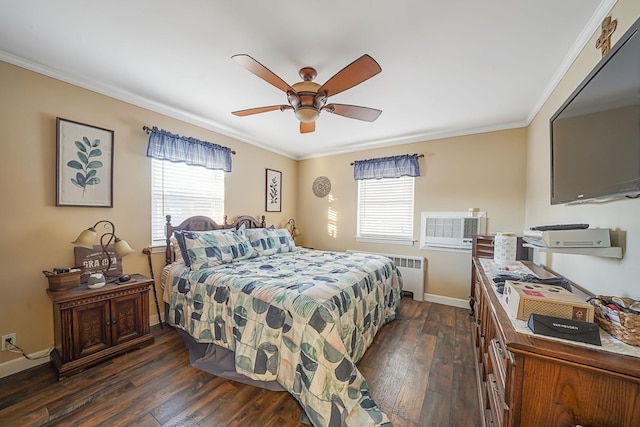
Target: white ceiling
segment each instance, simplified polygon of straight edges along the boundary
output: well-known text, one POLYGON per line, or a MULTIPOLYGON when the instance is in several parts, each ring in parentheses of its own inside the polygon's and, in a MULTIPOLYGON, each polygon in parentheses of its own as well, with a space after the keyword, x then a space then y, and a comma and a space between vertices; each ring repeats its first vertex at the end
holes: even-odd
MULTIPOLYGON (((0 0, 0 59, 177 118, 296 159, 527 125, 616 0, 458 0, 454 1, 414 0, 377 1, 363 0, 328 0, 317 2, 286 0, 221 1, 205 0, 114 0, 88 2, 84 0, 0 0), (364 83, 332 97, 328 101, 382 109, 382 115, 372 124, 322 112, 313 134, 299 134, 299 125, 292 111, 277 111, 244 117, 233 116, 231 111, 287 103, 285 94, 232 61, 232 54, 247 53, 291 85, 299 80, 298 71, 302 66, 316 67, 320 84, 366 52, 382 66, 382 72, 364 83)), ((144 123, 161 127, 163 123, 144 123)))

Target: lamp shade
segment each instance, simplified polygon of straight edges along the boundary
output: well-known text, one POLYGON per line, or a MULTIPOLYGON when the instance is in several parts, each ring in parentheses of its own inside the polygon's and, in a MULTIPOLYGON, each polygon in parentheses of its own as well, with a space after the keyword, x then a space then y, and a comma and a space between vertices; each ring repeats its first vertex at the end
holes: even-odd
POLYGON ((121 239, 116 237, 114 247, 116 255, 118 258, 122 258, 126 256, 135 252, 129 245, 127 242, 121 239))
POLYGON ((82 231, 75 241, 71 242, 73 245, 87 248, 92 250, 94 242, 96 238, 96 228, 92 227, 83 231, 82 231))

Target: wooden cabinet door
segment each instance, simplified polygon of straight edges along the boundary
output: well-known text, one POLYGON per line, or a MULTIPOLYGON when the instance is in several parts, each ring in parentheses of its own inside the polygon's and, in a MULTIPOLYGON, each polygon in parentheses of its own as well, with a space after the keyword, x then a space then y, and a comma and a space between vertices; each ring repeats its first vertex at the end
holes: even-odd
POLYGON ((109 301, 100 301, 75 307, 71 309, 72 322, 71 329, 73 359, 83 357, 107 348, 111 346, 111 339, 109 327, 110 322, 109 301))
POLYGON ((143 321, 142 299, 147 293, 137 293, 129 295, 121 296, 111 300, 110 312, 111 322, 111 332, 112 344, 116 345, 129 340, 142 336, 144 332, 143 321))

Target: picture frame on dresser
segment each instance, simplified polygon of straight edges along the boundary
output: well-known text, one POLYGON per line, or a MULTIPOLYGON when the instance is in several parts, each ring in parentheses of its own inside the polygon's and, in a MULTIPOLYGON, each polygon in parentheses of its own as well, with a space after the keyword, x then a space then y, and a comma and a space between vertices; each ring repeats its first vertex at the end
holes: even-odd
POLYGON ((265 210, 268 212, 281 212, 282 194, 282 172, 266 168, 265 193, 265 210))
POLYGON ((115 131, 57 117, 56 122, 57 133, 56 138, 56 206, 99 207, 113 207, 113 158, 114 132, 115 131))

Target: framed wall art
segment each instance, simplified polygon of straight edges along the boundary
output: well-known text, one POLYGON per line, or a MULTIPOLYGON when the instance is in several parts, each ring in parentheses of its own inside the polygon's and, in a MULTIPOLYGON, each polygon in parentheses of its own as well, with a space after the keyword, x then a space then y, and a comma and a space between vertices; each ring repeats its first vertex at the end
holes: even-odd
POLYGON ((57 131, 56 206, 113 207, 113 155, 114 131, 64 119, 58 117, 56 121, 57 131))
POLYGON ((266 169, 266 205, 265 210, 268 212, 281 212, 282 190, 282 172, 270 169, 266 169))

